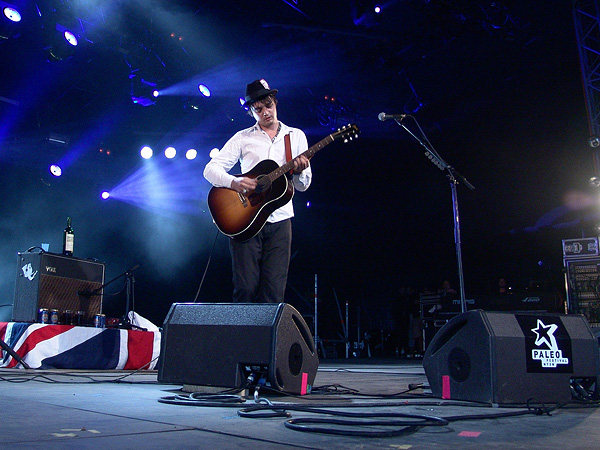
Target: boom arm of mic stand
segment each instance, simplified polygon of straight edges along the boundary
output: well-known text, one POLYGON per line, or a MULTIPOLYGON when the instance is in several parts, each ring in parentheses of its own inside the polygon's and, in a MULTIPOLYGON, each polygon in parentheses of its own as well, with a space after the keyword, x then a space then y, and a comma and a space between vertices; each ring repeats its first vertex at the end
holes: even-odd
POLYGON ((461 182, 471 190, 475 190, 475 187, 461 174, 453 167, 446 162, 437 152, 433 147, 425 142, 416 135, 400 121, 396 119, 395 121, 403 128, 422 146, 426 149, 425 154, 432 163, 441 170, 448 170, 453 177, 461 182))
POLYGON ((115 281, 125 276, 129 276, 130 272, 132 272, 139 267, 139 263, 133 267, 127 270, 116 277, 105 283, 101 286, 92 291, 91 290, 91 295, 94 295, 98 293, 103 289, 114 282, 115 281))
POLYGON ((471 190, 475 190, 475 187, 461 174, 455 169, 452 166, 448 166, 448 169, 452 176, 459 180, 461 182, 467 187, 471 190))
MULTIPOLYGON (((461 312, 466 312, 466 304, 463 271, 460 226, 458 202, 456 183, 457 185, 457 178, 465 184, 469 189, 474 190, 474 186, 463 176, 451 166, 445 162, 435 150, 431 144, 429 146, 399 121, 395 121, 401 126, 423 146, 426 150, 425 154, 432 162, 435 165, 442 170, 447 170, 451 181, 451 186, 454 221, 454 228, 456 252, 458 271, 461 306, 461 312)), ((419 129, 427 142, 428 141, 426 136, 416 120, 415 121, 419 129)))

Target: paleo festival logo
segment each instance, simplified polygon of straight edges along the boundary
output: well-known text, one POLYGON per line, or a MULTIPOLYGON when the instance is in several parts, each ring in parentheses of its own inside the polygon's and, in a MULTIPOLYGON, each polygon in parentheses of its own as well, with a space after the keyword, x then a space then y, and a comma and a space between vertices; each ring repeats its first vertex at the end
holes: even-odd
POLYGON ((563 356, 561 349, 559 349, 557 341, 554 335, 559 326, 555 324, 546 325, 538 318, 536 327, 530 330, 536 335, 535 344, 538 348, 534 348, 531 350, 532 354, 532 359, 540 361, 543 368, 556 368, 558 364, 565 365, 569 364, 569 359, 564 357, 563 356))

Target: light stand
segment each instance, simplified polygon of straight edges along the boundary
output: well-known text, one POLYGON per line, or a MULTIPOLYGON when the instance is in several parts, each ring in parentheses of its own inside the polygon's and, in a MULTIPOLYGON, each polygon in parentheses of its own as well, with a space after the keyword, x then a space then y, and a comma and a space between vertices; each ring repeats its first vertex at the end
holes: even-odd
POLYGON ((394 118, 395 122, 403 128, 426 149, 425 154, 429 160, 441 170, 447 170, 451 188, 454 222, 454 233, 459 281, 461 308, 462 313, 467 312, 465 297, 464 279, 462 259, 460 226, 457 187, 459 181, 472 190, 476 188, 453 167, 444 160, 433 147, 427 138, 425 134, 414 117, 410 115, 400 115, 400 118, 394 118), (407 117, 413 118, 423 137, 423 140, 417 136, 402 123, 402 120, 407 117))

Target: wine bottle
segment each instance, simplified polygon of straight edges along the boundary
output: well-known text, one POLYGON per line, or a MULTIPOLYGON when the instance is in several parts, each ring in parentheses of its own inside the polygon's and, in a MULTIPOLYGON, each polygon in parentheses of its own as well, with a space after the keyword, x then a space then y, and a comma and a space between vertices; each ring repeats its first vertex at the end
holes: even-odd
POLYGON ((71 219, 69 216, 67 219, 67 225, 63 233, 63 254, 65 255, 72 256, 74 248, 74 232, 71 226, 71 219))

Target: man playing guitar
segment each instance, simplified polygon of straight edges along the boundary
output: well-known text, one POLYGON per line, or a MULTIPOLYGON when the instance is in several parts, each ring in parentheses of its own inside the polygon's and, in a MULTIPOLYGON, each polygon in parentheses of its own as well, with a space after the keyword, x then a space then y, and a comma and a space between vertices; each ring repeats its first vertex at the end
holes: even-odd
MULTIPOLYGON (((290 172, 280 179, 285 183, 282 194, 275 199, 277 208, 269 214, 262 228, 241 227, 238 233, 236 224, 231 227, 236 230, 228 233, 230 237, 234 288, 233 302, 261 302, 276 303, 283 302, 290 258, 292 233, 291 219, 294 214, 291 198, 294 188, 304 192, 311 183, 312 174, 308 157, 302 153, 308 148, 306 136, 302 130, 287 126, 277 119, 277 89, 271 89, 265 79, 260 79, 247 85, 244 105, 256 121, 254 126, 240 131, 230 138, 217 155, 205 167, 204 176, 216 188, 225 188, 225 195, 232 196, 236 204, 251 208, 261 192, 271 189, 270 180, 252 175, 252 169, 269 159, 281 166, 289 165, 290 172), (243 175, 236 176, 228 173, 239 160, 243 175), (268 186, 260 181, 269 182, 268 186), (288 149, 286 155, 286 140, 288 149)), ((259 222, 252 221, 251 225, 262 226, 259 222)), ((209 208, 212 201, 209 194, 209 208)))

